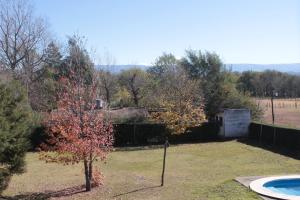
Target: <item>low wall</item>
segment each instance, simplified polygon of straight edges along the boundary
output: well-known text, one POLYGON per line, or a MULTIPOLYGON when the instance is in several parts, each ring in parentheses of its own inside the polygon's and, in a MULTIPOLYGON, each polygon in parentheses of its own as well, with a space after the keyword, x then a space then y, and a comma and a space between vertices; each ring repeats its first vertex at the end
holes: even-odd
MULTIPOLYGON (((218 136, 219 126, 215 123, 210 123, 206 122, 197 127, 192 127, 188 129, 185 133, 178 135, 173 135, 168 133, 164 124, 147 123, 143 123, 131 124, 130 123, 124 124, 114 124, 114 146, 136 146, 156 144, 161 144, 165 141, 165 136, 168 136, 169 141, 172 145, 172 143, 188 143, 217 140, 218 136)), ((41 126, 36 128, 34 132, 32 133, 30 138, 32 146, 32 150, 36 149, 39 145, 45 141, 47 137, 47 134, 45 134, 45 128, 41 126)))
POLYGON ((277 126, 273 126, 268 124, 264 124, 253 122, 252 122, 249 127, 249 137, 250 139, 254 139, 262 143, 263 144, 267 144, 281 147, 293 150, 299 150, 300 148, 300 129, 296 129, 277 126))
POLYGON ((218 134, 219 128, 217 124, 213 123, 204 123, 197 127, 192 127, 188 129, 185 133, 177 135, 169 134, 166 129, 165 125, 161 124, 141 123, 139 124, 115 124, 114 126, 115 146, 139 145, 160 144, 164 143, 165 136, 168 136, 169 142, 172 143, 189 143, 194 142, 215 140, 218 138, 218 134))

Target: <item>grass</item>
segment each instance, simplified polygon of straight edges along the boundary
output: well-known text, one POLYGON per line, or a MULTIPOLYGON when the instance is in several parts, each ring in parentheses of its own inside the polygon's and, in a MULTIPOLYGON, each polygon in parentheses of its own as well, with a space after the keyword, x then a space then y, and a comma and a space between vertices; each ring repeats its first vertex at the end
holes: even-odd
POLYGON ((4 192, 4 196, 18 199, 25 198, 48 199, 50 195, 52 199, 145 199, 145 200, 156 199, 228 199, 232 200, 237 199, 245 200, 250 199, 259 199, 257 195, 233 180, 237 176, 250 176, 300 173, 300 162, 295 159, 278 154, 256 147, 248 145, 235 141, 230 141, 226 142, 218 142, 172 146, 168 148, 166 168, 165 186, 159 188, 162 162, 163 149, 142 150, 134 151, 117 151, 110 154, 106 164, 98 164, 105 176, 105 185, 98 188, 94 188, 90 193, 81 192, 80 188, 75 187, 84 183, 83 173, 81 165, 67 166, 63 166, 56 164, 47 164, 38 160, 38 153, 28 153, 26 158, 27 166, 27 172, 23 174, 13 176, 9 186, 4 192))

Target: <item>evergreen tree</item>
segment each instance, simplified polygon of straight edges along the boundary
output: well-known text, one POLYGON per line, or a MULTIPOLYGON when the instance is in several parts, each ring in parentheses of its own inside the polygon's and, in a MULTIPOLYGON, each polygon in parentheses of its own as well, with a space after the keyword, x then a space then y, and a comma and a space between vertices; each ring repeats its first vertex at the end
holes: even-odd
POLYGON ((59 47, 53 42, 50 42, 48 46, 45 51, 45 57, 44 62, 47 63, 48 66, 53 68, 57 67, 56 68, 61 64, 62 55, 61 55, 59 47))
POLYGON ((83 84, 88 84, 89 86, 92 82, 93 75, 94 71, 94 64, 91 59, 88 52, 85 47, 85 45, 81 37, 77 36, 74 36, 69 38, 68 42, 67 51, 67 55, 64 59, 62 64, 59 68, 59 77, 73 78, 74 79, 80 80, 82 76, 84 77, 83 82, 83 84))
POLYGON ((24 167, 24 158, 25 154, 28 149, 29 145, 29 139, 30 130, 32 122, 32 113, 29 106, 26 98, 26 94, 23 88, 16 82, 15 81, 5 84, 0 84, 0 192, 6 187, 9 181, 11 174, 15 173, 19 173, 23 171, 24 167))
POLYGON ((48 46, 45 51, 45 56, 43 64, 38 72, 38 79, 34 82, 32 86, 31 99, 30 103, 33 110, 40 111, 50 111, 56 108, 56 101, 57 97, 56 95, 57 91, 58 83, 57 81, 59 77, 58 72, 62 64, 62 56, 58 47, 53 41, 48 46))

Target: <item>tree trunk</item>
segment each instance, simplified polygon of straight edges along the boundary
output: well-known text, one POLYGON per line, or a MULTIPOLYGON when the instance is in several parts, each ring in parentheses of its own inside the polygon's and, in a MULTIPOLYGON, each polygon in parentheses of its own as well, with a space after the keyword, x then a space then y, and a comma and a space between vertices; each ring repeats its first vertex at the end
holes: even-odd
POLYGON ((139 100, 136 94, 134 94, 134 98, 132 99, 134 99, 134 103, 137 108, 139 105, 139 100))
POLYGON ((110 92, 108 88, 106 87, 105 86, 106 96, 106 100, 109 108, 110 105, 110 92))
POLYGON ((92 181, 93 175, 92 162, 92 154, 90 154, 89 168, 89 177, 90 181, 92 181))
POLYGON ((91 191, 91 181, 89 175, 89 168, 88 161, 86 160, 84 160, 84 168, 85 172, 86 186, 86 191, 91 191))

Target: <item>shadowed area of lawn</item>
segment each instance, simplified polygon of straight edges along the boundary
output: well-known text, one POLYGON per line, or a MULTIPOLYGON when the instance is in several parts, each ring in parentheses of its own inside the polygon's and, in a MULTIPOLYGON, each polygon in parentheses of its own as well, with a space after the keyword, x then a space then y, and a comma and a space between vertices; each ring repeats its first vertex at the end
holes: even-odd
POLYGON ((64 166, 56 164, 48 164, 38 160, 38 153, 28 153, 26 158, 27 166, 27 172, 23 174, 13 176, 9 186, 4 192, 4 196, 10 199, 107 199, 242 199, 259 199, 257 195, 233 180, 237 176, 254 176, 296 173, 300 173, 300 161, 256 147, 234 141, 229 141, 225 142, 218 142, 172 146, 168 148, 166 168, 165 187, 160 187, 160 179, 162 164, 163 149, 155 149, 131 151, 117 151, 110 154, 106 164, 98 164, 105 176, 105 185, 97 188, 93 188, 92 192, 86 193, 81 186, 84 182, 82 165, 64 166))

